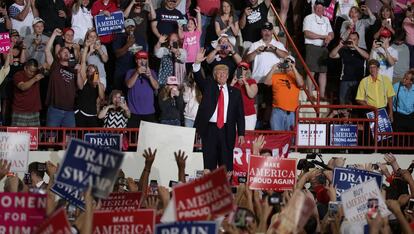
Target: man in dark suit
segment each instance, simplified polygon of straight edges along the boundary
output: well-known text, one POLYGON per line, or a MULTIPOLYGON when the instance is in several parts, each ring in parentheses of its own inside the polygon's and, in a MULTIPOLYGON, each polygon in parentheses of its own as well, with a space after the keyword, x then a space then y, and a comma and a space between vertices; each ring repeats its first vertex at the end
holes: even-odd
POLYGON ((236 137, 236 129, 238 132, 238 144, 244 144, 245 124, 244 113, 242 99, 240 91, 226 84, 229 73, 229 68, 225 65, 216 65, 213 70, 213 74, 214 80, 210 77, 204 79, 201 74, 200 70, 201 66, 201 62, 205 60, 204 54, 206 50, 202 49, 197 55, 196 60, 193 66, 194 78, 203 95, 197 114, 195 121, 195 126, 202 139, 204 168, 206 169, 213 170, 218 166, 225 165, 228 171, 233 171, 233 149, 235 145, 236 137))

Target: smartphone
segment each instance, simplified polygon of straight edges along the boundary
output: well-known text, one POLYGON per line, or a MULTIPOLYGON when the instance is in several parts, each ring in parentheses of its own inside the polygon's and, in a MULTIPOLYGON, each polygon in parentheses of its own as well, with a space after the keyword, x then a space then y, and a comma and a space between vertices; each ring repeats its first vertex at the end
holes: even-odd
POLYGON ((281 202, 281 194, 279 193, 273 192, 275 193, 273 193, 269 196, 268 197, 268 201, 269 205, 275 206, 280 204, 281 202))
POLYGON ((406 212, 411 214, 414 213, 414 198, 410 198, 408 204, 406 212))
POLYGON ((69 221, 71 222, 75 221, 76 217, 76 208, 77 210, 76 206, 69 204, 66 206, 67 216, 69 221))
POLYGON ((184 26, 182 25, 187 25, 188 21, 187 23, 187 19, 180 19, 176 21, 178 25, 184 26))
POLYGON ((121 96, 120 100, 121 98, 120 102, 121 100, 121 103, 125 103, 125 97, 123 96, 121 96))
POLYGON ((172 47, 176 49, 178 49, 179 45, 178 47, 178 42, 172 42, 172 47))
POLYGON ((23 184, 30 185, 32 184, 31 175, 30 173, 24 173, 23 181, 25 183, 23 184))
POLYGON ((169 187, 172 188, 177 184, 179 183, 176 181, 170 180, 169 183, 169 187))
POLYGON ((367 208, 368 206, 368 213, 367 211, 368 217, 369 217, 373 219, 378 215, 378 199, 376 198, 372 198, 368 199, 367 208))
POLYGON ((329 218, 333 218, 337 215, 339 208, 339 203, 335 201, 330 201, 328 205, 328 216, 329 218))
POLYGON ((239 66, 236 70, 236 77, 237 79, 241 79, 242 77, 242 70, 244 70, 240 67, 239 66))
POLYGON ((196 176, 196 178, 200 178, 200 177, 204 176, 204 170, 196 170, 196 174, 195 172, 196 176))
POLYGON ((95 72, 93 76, 93 82, 99 82, 99 76, 98 72, 95 72))
POLYGON ((37 171, 42 172, 46 171, 46 163, 37 163, 37 171))
POLYGON ((241 183, 239 184, 244 183, 242 184, 247 183, 247 177, 243 176, 240 176, 236 179, 238 179, 238 183, 241 183))
POLYGON ((149 185, 150 189, 149 194, 152 195, 158 195, 158 184, 157 180, 151 180, 150 183, 150 187, 149 185))
POLYGON ((250 222, 251 224, 254 220, 254 215, 250 210, 243 208, 238 208, 235 213, 233 219, 233 224, 238 228, 243 229, 247 227, 250 222))
POLYGON ((222 45, 220 46, 221 50, 226 50, 228 47, 228 45, 222 45))
POLYGON ((343 42, 345 43, 344 44, 349 46, 350 44, 351 46, 353 42, 348 40, 343 42))
POLYGON ((389 25, 391 25, 392 21, 391 22, 391 18, 387 18, 386 20, 389 25))

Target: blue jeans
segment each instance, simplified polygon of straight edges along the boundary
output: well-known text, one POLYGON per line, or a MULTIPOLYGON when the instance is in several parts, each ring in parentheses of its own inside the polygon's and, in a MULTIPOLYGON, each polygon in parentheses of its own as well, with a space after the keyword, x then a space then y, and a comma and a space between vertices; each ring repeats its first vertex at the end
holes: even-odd
POLYGON ((55 108, 51 106, 48 108, 47 117, 47 121, 46 125, 49 127, 75 127, 76 125, 74 111, 67 111, 56 108, 55 108))
POLYGON ((194 120, 189 119, 185 118, 184 119, 184 126, 187 127, 193 128, 194 126, 194 120))
POLYGON ((292 130, 291 129, 295 124, 295 112, 288 112, 283 110, 279 108, 273 108, 271 115, 270 123, 271 127, 271 130, 288 131, 292 130))
POLYGON ((206 33, 209 26, 211 22, 212 19, 213 18, 205 15, 201 15, 202 29, 202 33, 200 39, 200 47, 204 47, 204 45, 206 37, 206 33))
POLYGON ((172 119, 174 120, 160 120, 160 123, 163 124, 170 125, 181 126, 181 124, 180 120, 176 119, 172 119))
POLYGON ((341 105, 342 104, 352 104, 354 101, 357 91, 359 83, 358 81, 340 81, 339 100, 341 105))

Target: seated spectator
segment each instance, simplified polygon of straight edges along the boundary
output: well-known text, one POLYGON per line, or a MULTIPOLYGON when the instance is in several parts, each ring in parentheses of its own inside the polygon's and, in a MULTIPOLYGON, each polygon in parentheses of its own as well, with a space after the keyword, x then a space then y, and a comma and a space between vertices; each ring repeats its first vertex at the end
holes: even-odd
POLYGON ((405 42, 409 49, 410 55, 409 64, 410 62, 410 68, 414 68, 414 9, 413 7, 409 7, 406 12, 406 16, 403 22, 402 27, 404 30, 406 34, 405 42))
POLYGON ((32 24, 34 17, 38 17, 39 13, 35 5, 35 1, 34 0, 28 1, 27 5, 25 1, 26 0, 15 0, 15 3, 10 6, 9 9, 12 27, 14 29, 24 38, 27 34, 28 35, 32 34, 33 30, 32 28, 32 24))
POLYGON ((86 33, 92 28, 93 28, 94 23, 93 22, 93 17, 91 13, 90 6, 90 1, 88 0, 77 0, 73 5, 72 9, 71 24, 71 28, 73 29, 74 33, 74 37, 73 41, 76 43, 80 44, 84 44, 84 41, 86 33))
POLYGON ((226 65, 229 70, 229 77, 233 77, 235 71, 237 67, 237 64, 241 62, 242 60, 241 56, 237 53, 235 49, 235 45, 236 41, 234 37, 230 37, 226 34, 222 34, 217 40, 212 42, 213 49, 207 56, 206 61, 211 71, 215 69, 213 68, 218 65, 226 65))
POLYGON ((128 128, 138 128, 141 121, 156 122, 155 112, 154 99, 155 94, 159 87, 155 73, 150 69, 148 61, 148 53, 144 51, 138 51, 135 55, 136 68, 128 70, 125 77, 125 82, 128 89, 128 106, 131 112, 131 116, 128 122, 128 128))
POLYGON ((24 65, 24 70, 16 73, 13 78, 14 85, 13 90, 12 119, 11 126, 40 126, 39 113, 42 107, 40 94, 39 81, 44 78, 43 74, 39 73, 39 66, 38 62, 34 59, 29 59, 24 65))
POLYGON ((163 88, 162 87, 158 96, 158 102, 160 110, 160 123, 170 125, 181 126, 182 117, 184 109, 184 103, 183 96, 182 92, 178 88, 178 79, 173 76, 169 76, 166 84, 163 88))
POLYGON ((238 16, 234 13, 234 8, 230 0, 222 0, 218 14, 215 19, 215 30, 216 34, 218 37, 223 34, 225 34, 232 37, 237 37, 239 34, 240 29, 239 28, 238 16))
POLYGON ((82 59, 80 77, 78 78, 83 79, 83 85, 79 89, 77 93, 76 101, 76 105, 75 118, 77 127, 100 127, 100 125, 97 117, 98 109, 99 104, 105 99, 105 87, 100 81, 98 68, 94 64, 86 65, 87 50, 84 50, 82 54, 82 59))
POLYGON ((155 35, 158 39, 159 38, 163 35, 169 35, 173 33, 178 33, 178 27, 177 20, 181 20, 185 18, 184 17, 180 11, 176 9, 177 4, 178 0, 164 0, 164 4, 160 8, 156 9, 156 18, 151 24, 152 31, 155 35))
POLYGON ((254 104, 255 104, 255 98, 258 92, 258 87, 256 81, 253 79, 251 77, 250 65, 246 62, 242 61, 238 65, 237 71, 234 76, 232 80, 230 85, 240 90, 242 96, 244 108, 245 122, 245 130, 255 130, 257 118, 256 112, 254 104))
POLYGON ((404 43, 406 34, 405 33, 402 29, 397 29, 395 35, 394 40, 391 46, 398 54, 398 61, 395 62, 393 73, 393 83, 396 83, 402 81, 404 77, 406 72, 410 69, 410 56, 409 47, 404 43))
POLYGON ((352 32, 357 32, 359 35, 359 42, 358 46, 366 51, 367 47, 365 40, 365 34, 366 28, 370 27, 369 26, 374 24, 376 19, 375 16, 366 5, 362 5, 361 8, 355 7, 357 6, 352 7, 350 11, 349 12, 349 16, 350 20, 345 21, 342 23, 341 30, 341 39, 345 41, 352 32), (367 14, 369 18, 363 18, 363 14, 367 14))
POLYGON ((185 25, 179 24, 178 23, 179 28, 178 33, 179 37, 183 42, 183 50, 184 48, 187 54, 186 63, 186 69, 187 71, 191 71, 191 65, 195 62, 195 58, 197 54, 200 49, 200 41, 202 30, 201 20, 202 18, 200 11, 198 7, 194 9, 197 13, 197 18, 191 17, 188 19, 187 30, 188 31, 184 31, 183 26, 185 25))
POLYGON ((365 70, 365 63, 368 58, 369 60, 369 54, 363 48, 359 47, 359 35, 356 31, 349 34, 348 38, 344 41, 340 40, 337 46, 330 52, 329 56, 332 58, 341 58, 342 68, 342 73, 340 78, 339 99, 340 104, 352 104, 354 100, 359 82, 364 76, 365 70))
POLYGON ((49 36, 50 36, 56 27, 62 29, 70 26, 71 21, 69 12, 63 0, 54 0, 42 1, 36 0, 35 5, 38 10, 40 18, 44 20, 45 25, 44 33, 49 36))
POLYGON ((183 49, 177 33, 173 33, 168 36, 163 35, 159 38, 157 43, 154 49, 154 53, 157 58, 161 59, 160 64, 158 75, 158 81, 161 86, 165 85, 169 76, 176 76, 180 85, 184 79, 186 73, 185 68, 185 64, 187 55, 186 50, 183 49))
POLYGON ((271 130, 288 131, 292 131, 295 124, 295 111, 299 104, 299 94, 300 88, 305 84, 302 75, 297 70, 295 66, 293 57, 289 56, 283 62, 273 65, 264 82, 266 85, 271 86, 273 95, 273 108, 270 122, 271 130))
POLYGON ((43 34, 44 28, 44 20, 38 17, 35 17, 32 23, 33 29, 33 34, 27 35, 24 39, 24 45, 27 49, 27 59, 31 59, 32 58, 37 60, 39 64, 39 66, 43 67, 46 61, 45 60, 45 46, 49 39, 49 37, 43 34))
POLYGON ((108 61, 108 54, 106 46, 102 44, 101 43, 95 30, 93 29, 89 29, 91 30, 88 30, 85 36, 84 42, 84 46, 83 50, 87 50, 88 52, 86 60, 88 65, 95 65, 98 69, 100 82, 104 85, 105 89, 107 86, 106 72, 104 64, 108 61))
POLYGON ((61 41, 55 45, 55 56, 60 49, 60 48, 65 47, 69 50, 70 53, 69 64, 70 67, 75 67, 75 66, 80 60, 80 48, 79 44, 75 43, 74 40, 74 30, 71 28, 65 28, 64 30, 63 28, 63 33, 62 37, 63 41, 61 41))
POLYGON ((194 123, 200 102, 201 102, 202 96, 200 89, 199 89, 194 80, 193 74, 192 72, 186 77, 188 77, 187 82, 184 83, 183 99, 185 103, 184 114, 184 126, 187 127, 194 127, 194 123))
POLYGON ((156 14, 151 0, 145 0, 145 2, 135 1, 130 1, 130 2, 128 6, 124 11, 124 15, 125 19, 133 19, 135 23, 135 27, 134 36, 137 38, 141 36, 142 36, 145 42, 145 47, 148 47, 148 37, 146 32, 148 32, 148 27, 152 20, 156 19, 156 14), (148 7, 149 11, 145 8, 148 7))
POLYGON ((394 119, 393 126, 393 130, 397 132, 414 132, 414 88, 413 84, 414 80, 414 71, 410 70, 410 71, 406 72, 402 81, 394 84, 393 87, 396 94, 393 98, 393 113, 394 119))
POLYGON ((98 118, 104 120, 104 128, 126 128, 128 120, 130 118, 131 114, 126 103, 125 98, 122 94, 122 91, 118 90, 113 90, 109 96, 109 105, 103 107, 99 113, 98 118))
POLYGON ((391 37, 392 35, 390 31, 384 28, 381 33, 379 39, 374 41, 372 45, 372 49, 370 55, 370 59, 376 59, 380 64, 380 69, 379 73, 389 78, 392 84, 393 78, 394 67, 398 59, 398 51, 391 47, 391 37))

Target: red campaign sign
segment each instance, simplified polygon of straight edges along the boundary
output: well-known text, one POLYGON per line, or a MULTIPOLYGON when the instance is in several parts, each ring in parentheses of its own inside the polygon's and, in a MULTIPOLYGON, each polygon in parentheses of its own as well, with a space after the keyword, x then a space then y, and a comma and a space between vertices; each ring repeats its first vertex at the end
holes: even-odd
POLYGON ((177 221, 192 221, 205 220, 210 214, 213 218, 219 215, 225 214, 233 210, 233 197, 224 167, 220 167, 220 168, 195 180, 188 183, 176 185, 173 189, 173 198, 175 205, 176 217, 177 221))
POLYGON ((0 33, 0 53, 7 53, 10 49, 11 44, 10 37, 9 33, 7 32, 3 33, 0 33))
POLYGON ((101 206, 100 210, 137 210, 141 207, 140 206, 142 196, 142 192, 123 192, 121 193, 112 193, 107 197, 109 198, 103 199, 101 201, 101 206))
MULTIPOLYGON (((235 186, 239 185, 238 178, 243 177, 247 178, 248 167, 249 159, 250 154, 252 154, 252 144, 255 137, 253 134, 247 133, 245 137, 245 143, 240 147, 235 147, 233 153, 233 176, 232 185, 235 186)), ((264 149, 271 149, 273 157, 282 157, 287 158, 290 147, 292 140, 292 136, 289 134, 282 134, 278 135, 265 135, 265 142, 264 149)))
POLYGON ((46 194, 24 193, 7 193, 3 192, 5 193, 0 193, 0 233, 34 233, 35 229, 43 222, 46 216, 46 194))
POLYGON ((95 211, 93 218, 93 233, 97 234, 102 233, 141 233, 150 234, 154 233, 155 221, 155 210, 151 209, 140 209, 142 210, 130 211, 95 211))
POLYGON ((67 218, 66 212, 65 208, 61 208, 57 211, 50 217, 37 229, 36 234, 48 234, 52 233, 59 234, 71 234, 71 228, 67 218))
POLYGON ((278 191, 283 190, 292 190, 296 182, 296 159, 286 159, 271 157, 255 156, 251 155, 248 170, 248 188, 256 190, 274 190, 278 191))
POLYGON ((37 150, 38 148, 38 128, 34 127, 7 127, 7 132, 20 133, 28 133, 30 136, 30 150, 37 150))

